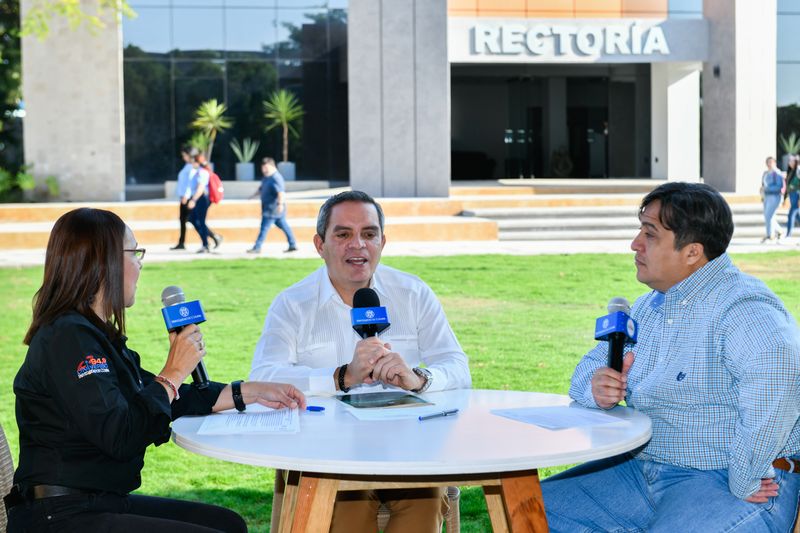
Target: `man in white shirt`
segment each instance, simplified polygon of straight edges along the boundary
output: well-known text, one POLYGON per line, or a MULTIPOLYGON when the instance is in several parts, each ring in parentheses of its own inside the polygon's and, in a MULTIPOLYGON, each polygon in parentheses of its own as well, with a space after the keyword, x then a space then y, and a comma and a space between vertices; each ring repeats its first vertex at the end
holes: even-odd
MULTIPOLYGON (((314 244, 325 265, 276 297, 269 309, 262 335, 256 347, 250 379, 289 382, 306 392, 363 392, 387 388, 419 392, 472 387, 467 359, 446 319, 442 307, 429 287, 417 277, 379 264, 385 241, 383 211, 367 193, 349 190, 329 198, 320 209, 314 244), (350 312, 355 291, 366 286, 375 289, 392 325, 378 337, 360 338, 351 327, 350 312)), ((380 502, 386 502, 392 512, 388 531, 440 532, 446 501, 440 489, 415 489, 407 491, 366 491, 354 495, 349 493, 335 504, 331 532, 375 531, 377 510, 380 502)))

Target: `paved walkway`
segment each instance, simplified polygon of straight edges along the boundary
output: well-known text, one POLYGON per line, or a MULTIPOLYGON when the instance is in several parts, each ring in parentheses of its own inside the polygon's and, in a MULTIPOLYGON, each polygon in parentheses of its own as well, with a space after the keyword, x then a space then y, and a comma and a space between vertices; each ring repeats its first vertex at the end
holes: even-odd
MULTIPOLYGON (((478 254, 525 255, 596 253, 631 253, 629 240, 589 241, 494 241, 399 242, 388 240, 383 256, 445 256, 478 254)), ((168 245, 142 245, 147 248, 146 263, 216 259, 254 259, 258 257, 268 257, 280 259, 315 258, 319 257, 311 243, 298 243, 298 252, 282 253, 287 245, 267 243, 259 255, 249 254, 244 251, 253 244, 226 241, 216 250, 209 254, 195 254, 195 246, 183 251, 170 251, 168 245)), ((761 244, 756 238, 734 239, 729 248, 730 253, 755 253, 779 251, 800 250, 800 239, 791 239, 778 243, 761 244)), ((44 250, 3 250, 0 254, 0 267, 32 266, 44 264, 44 250)))

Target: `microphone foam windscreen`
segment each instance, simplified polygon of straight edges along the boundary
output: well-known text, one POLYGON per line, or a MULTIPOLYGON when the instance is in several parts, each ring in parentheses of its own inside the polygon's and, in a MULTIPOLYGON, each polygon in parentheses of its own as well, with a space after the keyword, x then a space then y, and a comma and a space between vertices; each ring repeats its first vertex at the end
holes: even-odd
POLYGON ((621 311, 627 314, 630 314, 630 305, 628 301, 623 297, 615 297, 610 300, 607 308, 609 313, 621 311))
POLYGON ((176 304, 185 302, 185 296, 183 291, 180 287, 176 286, 168 286, 162 290, 161 297, 162 303, 164 307, 168 307, 176 304))
POLYGON ((353 298, 353 308, 376 307, 380 307, 380 300, 376 292, 372 289, 367 287, 368 288, 362 288, 356 291, 353 298))

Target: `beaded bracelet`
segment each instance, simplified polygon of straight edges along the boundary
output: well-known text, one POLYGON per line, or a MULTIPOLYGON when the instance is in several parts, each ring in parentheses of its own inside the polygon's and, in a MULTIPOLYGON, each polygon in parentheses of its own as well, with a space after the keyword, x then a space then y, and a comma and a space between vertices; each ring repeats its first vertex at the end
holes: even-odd
POLYGON ((158 374, 154 379, 159 382, 166 384, 172 391, 174 396, 173 400, 177 400, 180 398, 177 387, 175 385, 172 381, 162 375, 158 374))

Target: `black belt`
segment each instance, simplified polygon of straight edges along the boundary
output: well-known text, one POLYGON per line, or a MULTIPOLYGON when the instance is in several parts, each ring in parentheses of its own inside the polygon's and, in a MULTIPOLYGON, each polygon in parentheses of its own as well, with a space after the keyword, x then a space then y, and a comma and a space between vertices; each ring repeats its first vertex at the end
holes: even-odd
POLYGON ((26 490, 25 493, 26 499, 35 500, 46 498, 79 494, 89 494, 97 492, 56 485, 35 485, 26 490))
POLYGON ((27 501, 32 501, 47 498, 80 494, 93 494, 98 492, 94 491, 55 485, 35 485, 30 487, 23 492, 18 485, 14 485, 9 494, 4 497, 4 502, 7 510, 27 501))

